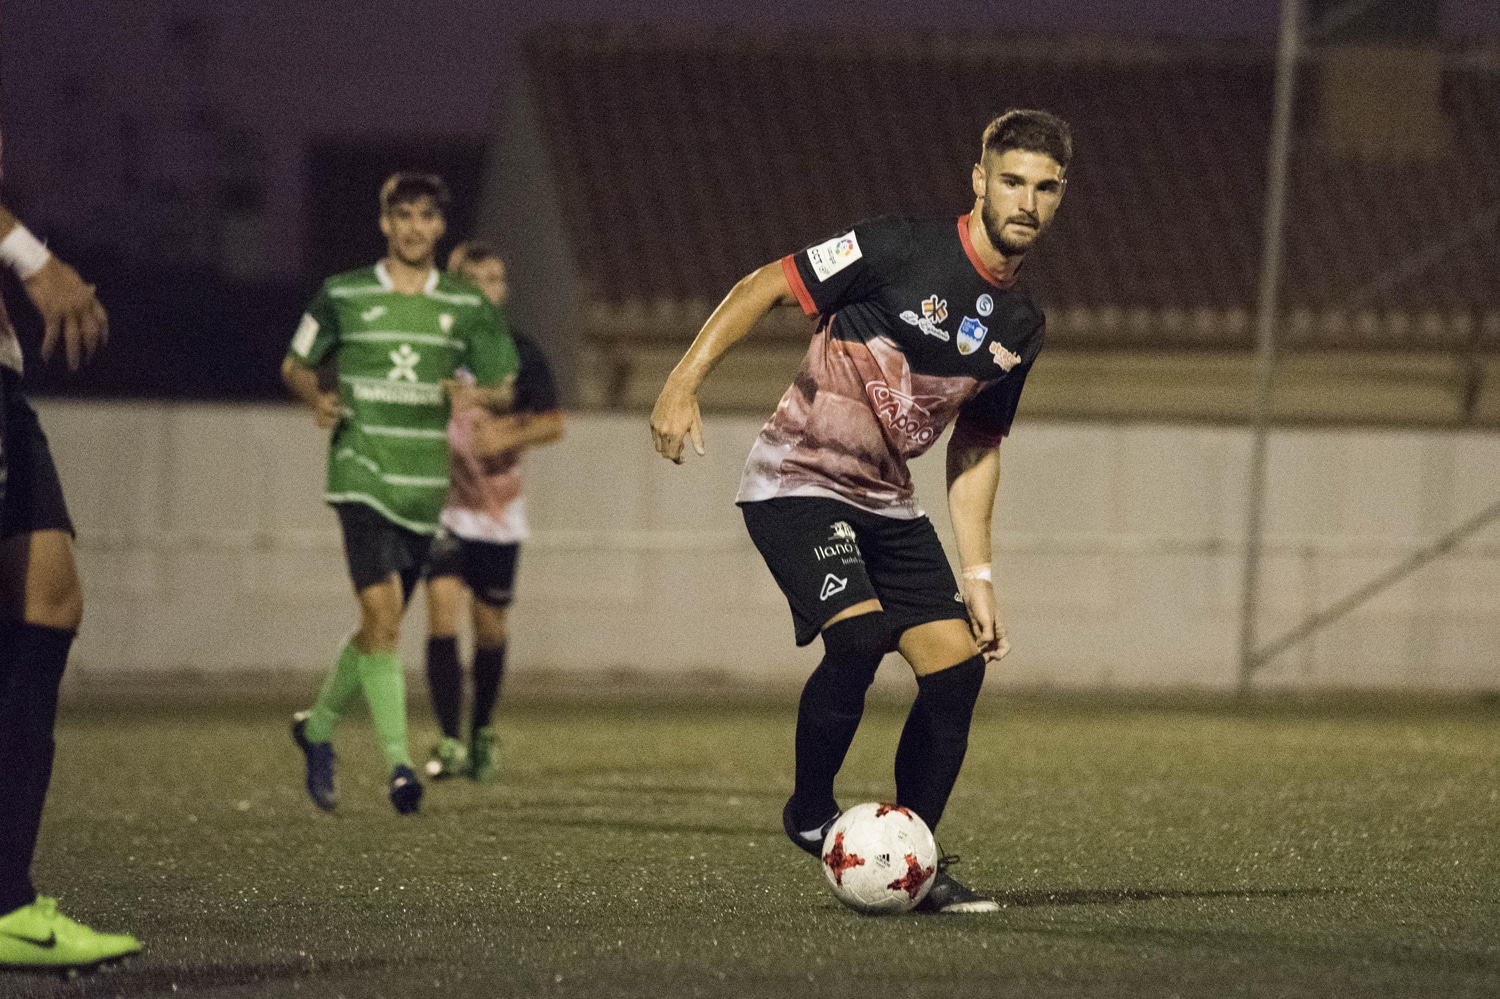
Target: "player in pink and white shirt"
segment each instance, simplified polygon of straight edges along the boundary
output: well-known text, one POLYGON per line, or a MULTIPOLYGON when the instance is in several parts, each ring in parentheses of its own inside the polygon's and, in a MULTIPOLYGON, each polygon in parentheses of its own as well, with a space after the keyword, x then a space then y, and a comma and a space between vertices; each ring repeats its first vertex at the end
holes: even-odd
MULTIPOLYGON (((522 491, 522 459, 526 449, 559 441, 565 429, 555 382, 544 355, 530 338, 514 333, 520 363, 511 410, 500 416, 456 390, 448 434, 450 453, 450 487, 439 534, 432 546, 427 567, 429 622, 427 673, 432 703, 444 735, 427 765, 427 774, 436 779, 463 773, 485 783, 495 776, 496 756, 491 721, 504 669, 507 635, 506 616, 511 600, 520 545, 529 535, 522 491), (464 603, 469 594, 475 647, 473 668, 474 690, 468 748, 461 739, 462 673, 456 642, 464 603)), ((490 248, 474 240, 456 246, 449 260, 449 270, 463 273, 498 307, 503 307, 508 292, 504 261, 490 248)))

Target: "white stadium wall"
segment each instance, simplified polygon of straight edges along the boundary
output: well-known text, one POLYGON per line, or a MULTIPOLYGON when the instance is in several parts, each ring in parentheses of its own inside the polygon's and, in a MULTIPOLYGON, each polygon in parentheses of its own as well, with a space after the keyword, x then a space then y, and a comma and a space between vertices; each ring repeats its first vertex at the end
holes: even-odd
MULTIPOLYGON (((202 676, 324 669, 354 618, 334 518, 320 502, 324 436, 291 407, 41 401, 37 407, 51 437, 78 529, 87 610, 72 669, 79 680, 117 671, 202 676)), ((1181 686, 1227 689, 1235 680, 1248 433, 1234 428, 1047 423, 1022 423, 1006 446, 997 522, 997 576, 1016 648, 990 682, 1034 686, 1141 688, 1181 686)), ((511 650, 516 675, 551 676, 569 683, 787 683, 800 678, 818 658, 816 648, 794 650, 785 604, 744 533, 733 499, 741 462, 760 421, 710 415, 707 457, 676 468, 652 455, 641 415, 588 414, 571 417, 566 440, 529 457, 529 508, 536 534, 523 551, 511 650)), ((1277 635, 1500 497, 1500 436, 1490 433, 1287 429, 1273 436, 1263 635, 1277 635)), ((1263 671, 1262 685, 1472 690, 1500 687, 1500 527, 1492 526, 1344 620, 1286 653, 1263 671)), ((915 467, 920 495, 946 538, 940 445, 915 467)), ((421 668, 422 607, 415 607, 403 643, 410 669, 421 668)), ((902 683, 900 668, 889 662, 883 673, 902 683)))

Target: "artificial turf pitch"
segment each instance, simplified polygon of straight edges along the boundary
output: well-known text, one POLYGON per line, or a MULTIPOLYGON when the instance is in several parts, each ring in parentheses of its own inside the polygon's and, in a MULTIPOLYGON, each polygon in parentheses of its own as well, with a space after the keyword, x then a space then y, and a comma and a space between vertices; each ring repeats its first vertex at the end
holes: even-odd
MULTIPOLYGON (((985 696, 978 713, 968 763, 938 838, 963 860, 954 873, 1005 904, 994 916, 864 918, 840 907, 824 887, 816 862, 783 841, 778 816, 790 783, 793 700, 524 702, 503 705, 500 783, 429 785, 422 815, 402 819, 390 811, 371 729, 351 722, 338 735, 341 810, 325 816, 306 800, 282 705, 135 706, 74 702, 64 709, 55 779, 36 865, 37 883, 77 919, 141 936, 148 950, 122 966, 75 980, 0 972, 0 996, 767 996, 1471 996, 1500 994, 1500 709, 1483 705, 1157 703, 985 696)), ((874 702, 840 781, 843 802, 887 798, 902 706, 874 702)), ((433 731, 419 718, 413 746, 424 750, 433 731)))

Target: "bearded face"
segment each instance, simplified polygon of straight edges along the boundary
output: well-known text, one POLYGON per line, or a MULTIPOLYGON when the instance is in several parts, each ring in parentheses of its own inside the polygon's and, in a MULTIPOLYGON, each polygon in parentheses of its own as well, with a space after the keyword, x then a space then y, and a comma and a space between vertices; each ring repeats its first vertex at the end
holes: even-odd
POLYGON ((991 244, 1006 257, 1022 255, 1032 247, 1048 226, 1060 203, 1065 184, 1062 167, 1049 155, 1026 150, 1013 149, 998 153, 986 153, 983 162, 974 168, 974 191, 981 201, 980 218, 991 244))

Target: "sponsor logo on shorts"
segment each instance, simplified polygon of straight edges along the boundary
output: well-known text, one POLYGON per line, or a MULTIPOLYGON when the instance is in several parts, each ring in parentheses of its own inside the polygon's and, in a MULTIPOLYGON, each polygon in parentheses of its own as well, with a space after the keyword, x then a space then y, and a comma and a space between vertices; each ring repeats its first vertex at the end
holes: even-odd
POLYGON ((990 344, 989 351, 993 356, 994 363, 1000 367, 1003 371, 1008 372, 1021 362, 1021 357, 1005 348, 1002 344, 997 341, 990 344))
POLYGON ((976 310, 981 317, 988 317, 992 313, 994 305, 993 298, 987 293, 980 295, 976 302, 976 310))
POLYGON ((820 562, 832 557, 839 557, 842 564, 846 565, 861 561, 861 554, 858 547, 854 530, 847 522, 839 521, 832 525, 832 533, 826 544, 816 546, 813 550, 816 559, 820 562))
POLYGON ((830 597, 842 592, 846 589, 848 581, 846 578, 840 578, 830 573, 825 577, 819 597, 820 601, 826 601, 830 597))
POLYGON ((862 253, 855 231, 850 232, 809 248, 806 252, 810 264, 819 281, 824 281, 862 258, 862 253))
POLYGON ((983 342, 988 332, 987 327, 976 318, 965 316, 962 321, 958 333, 957 346, 960 354, 969 355, 976 351, 983 342))
POLYGON ((947 343, 950 339, 950 334, 939 325, 948 317, 947 303, 936 295, 931 295, 921 303, 922 314, 919 316, 916 312, 909 310, 904 311, 899 315, 903 321, 918 328, 925 334, 947 343))

